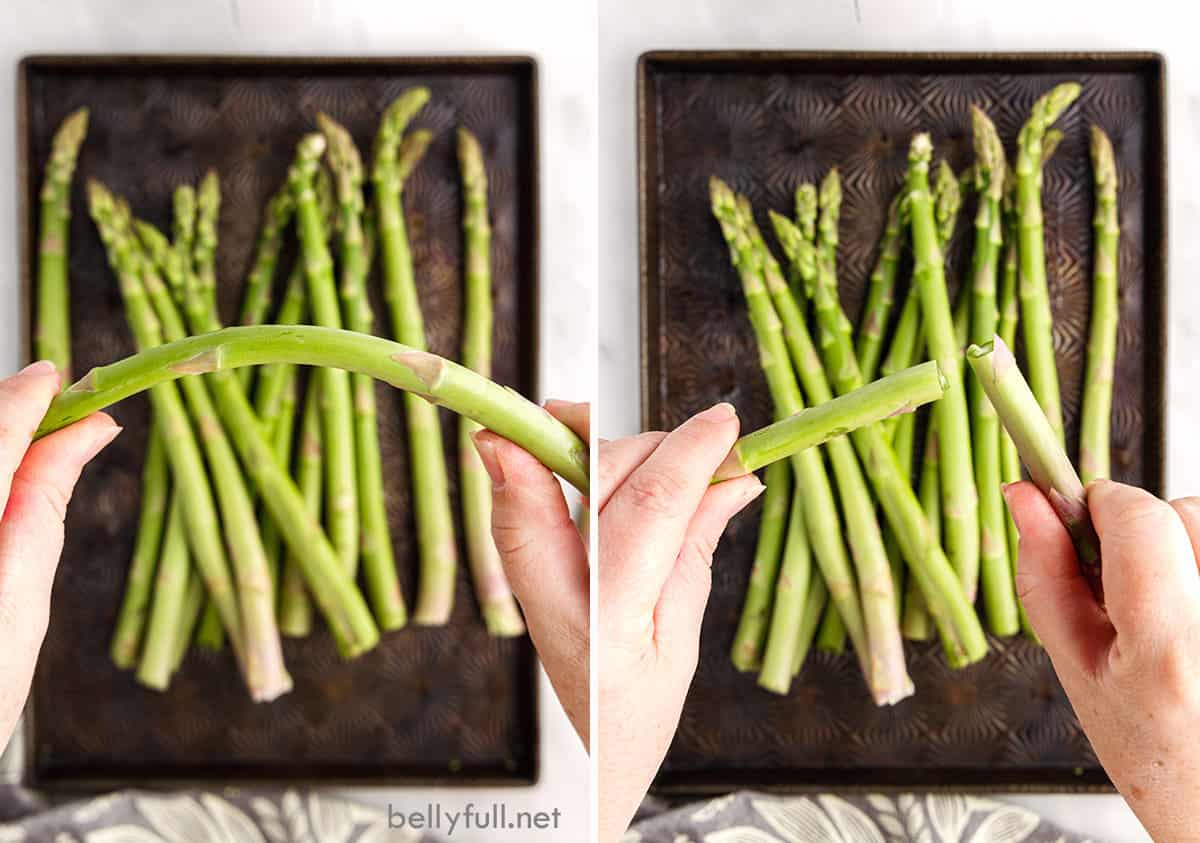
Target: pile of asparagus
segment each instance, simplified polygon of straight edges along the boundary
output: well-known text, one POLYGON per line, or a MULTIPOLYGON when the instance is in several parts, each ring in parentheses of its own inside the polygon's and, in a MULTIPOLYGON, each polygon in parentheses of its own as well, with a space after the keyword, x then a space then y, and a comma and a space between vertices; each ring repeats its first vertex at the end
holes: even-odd
MULTIPOLYGON (((111 649, 112 660, 150 688, 165 690, 191 644, 214 649, 229 641, 253 700, 270 701, 292 688, 279 638, 308 636, 319 610, 345 657, 371 650, 383 632, 401 629, 410 619, 399 581, 385 505, 374 379, 356 360, 317 360, 310 371, 295 364, 304 354, 234 372, 212 355, 232 354, 225 343, 174 365, 182 372, 206 373, 151 388, 152 424, 144 468, 140 523, 111 649)), ((421 578, 412 618, 419 625, 444 625, 453 608, 457 570, 457 545, 436 401, 445 387, 441 360, 428 354, 402 204, 403 184, 427 151, 432 133, 408 126, 430 97, 425 87, 405 91, 385 110, 375 142, 369 206, 364 193, 364 166, 354 140, 331 116, 318 115, 319 130, 300 139, 286 181, 267 204, 240 311, 242 326, 258 326, 269 314, 285 237, 294 228, 299 247, 273 318, 278 326, 312 325, 370 335, 375 325, 366 285, 378 251, 392 331, 418 382, 407 381, 405 405, 421 578)), ((140 351, 220 331, 215 263, 220 180, 211 170, 198 186, 177 186, 171 236, 135 216, 128 204, 95 180, 87 184, 88 205, 120 287, 129 326, 140 351)), ((37 353, 70 372, 66 231, 72 174, 87 125, 87 112, 68 117, 55 136, 43 191, 37 315, 37 353)), ((458 152, 463 194, 464 278, 463 365, 485 377, 490 374, 492 334, 490 235, 484 153, 472 133, 458 129, 458 152)), ((525 628, 491 538, 491 485, 470 437, 481 425, 464 415, 459 428, 461 502, 471 574, 487 628, 494 636, 521 636, 525 628)), ((544 433, 567 457, 560 470, 586 485, 586 447, 565 429, 544 433)), ((301 341, 347 345, 346 339, 324 337, 297 326, 290 333, 301 341)))
MULTIPOLYGON (((906 179, 890 205, 857 332, 838 300, 837 253, 841 190, 836 167, 820 184, 796 187, 794 216, 768 212, 776 240, 788 262, 782 267, 762 236, 749 201, 715 177, 710 180, 711 205, 742 285, 768 388, 779 418, 930 358, 937 361, 947 382, 946 396, 931 406, 922 452, 917 455, 917 415, 902 414, 769 466, 752 572, 732 647, 732 662, 739 671, 757 671, 760 686, 785 695, 811 647, 840 653, 848 637, 876 704, 893 704, 913 693, 902 641, 939 638, 949 664, 958 669, 984 658, 989 645, 974 604, 979 596, 988 629, 994 636, 1034 635, 1024 618, 1014 586, 1017 534, 1001 495, 1002 484, 1021 480, 1021 461, 1050 496, 1075 539, 1085 574, 1098 584, 1099 557, 1079 481, 1065 453, 1046 269, 1041 188, 1043 167, 1063 136, 1051 126, 1081 93, 1078 84, 1059 84, 1036 102, 1018 137, 1012 165, 994 125, 983 111, 973 107, 974 162, 958 176, 944 160, 931 175, 932 143, 924 132, 912 137, 906 179), (952 307, 945 256, 967 193, 976 195, 972 262, 952 307), (1025 366, 1032 388, 1031 399, 1012 351, 1019 319, 1023 327, 1025 366), (911 252, 912 282, 896 315, 899 276, 906 249, 911 252), (970 343, 972 370, 966 373, 963 349, 970 343)), ((1117 176, 1110 140, 1093 125, 1091 143, 1095 198, 1094 287, 1079 449, 1084 481, 1107 476, 1117 313, 1117 176)))

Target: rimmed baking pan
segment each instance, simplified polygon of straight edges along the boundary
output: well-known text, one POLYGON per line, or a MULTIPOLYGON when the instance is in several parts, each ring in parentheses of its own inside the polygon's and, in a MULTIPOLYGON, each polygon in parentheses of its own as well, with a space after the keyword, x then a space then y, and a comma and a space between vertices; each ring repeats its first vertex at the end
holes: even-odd
MULTIPOLYGON (((736 273, 709 208, 707 178, 714 173, 751 198, 758 213, 790 210, 797 182, 819 180, 832 165, 841 169, 845 194, 838 254, 842 297, 850 317, 857 320, 888 202, 902 183, 909 139, 918 129, 932 132, 936 153, 960 170, 971 161, 970 104, 984 107, 1011 148, 1034 99, 1059 81, 1081 81, 1083 94, 1059 123, 1066 137, 1045 171, 1044 197, 1048 272, 1055 320, 1055 342, 1070 442, 1076 439, 1090 299, 1092 195, 1086 129, 1094 121, 1113 137, 1120 173, 1120 322, 1114 408, 1113 477, 1162 494, 1164 473, 1164 391, 1166 356, 1166 239, 1165 66, 1160 55, 1140 53, 922 54, 744 52, 650 52, 640 58, 637 81, 641 259, 643 423, 647 429, 669 428, 718 400, 734 403, 747 430, 770 421, 770 406, 736 273)), ((712 596, 703 627, 700 663, 676 737, 655 785, 659 793, 690 794, 738 789, 905 788, 972 790, 1090 790, 1109 786, 1043 651, 1023 639, 994 640, 987 660, 964 671, 948 670, 936 643, 907 646, 916 695, 891 709, 873 706, 852 657, 815 654, 786 697, 772 695, 730 665, 729 652, 753 556, 760 507, 753 507, 734 520, 716 552, 712 596)), ((952 284, 966 274, 971 238, 959 235, 950 257, 952 284)))
MULTIPOLYGON (((217 167, 224 196, 218 246, 219 299, 226 321, 234 320, 266 198, 282 183, 296 143, 322 109, 348 126, 366 155, 383 109, 399 92, 415 84, 429 85, 433 96, 414 124, 434 130, 435 140, 404 194, 417 276, 431 350, 455 358, 459 352, 462 276, 459 177, 453 130, 463 124, 480 136, 489 165, 495 293, 495 378, 530 396, 536 393, 538 241, 537 65, 528 57, 285 58, 128 56, 37 56, 19 65, 23 321, 30 326, 38 192, 50 137, 65 114, 84 105, 92 110, 73 190, 70 249, 73 349, 77 373, 133 352, 119 294, 85 205, 83 183, 94 176, 130 200, 136 212, 161 225, 169 225, 172 188, 217 167)), ((489 638, 463 569, 452 619, 444 628, 410 628, 387 635, 377 649, 353 662, 341 660, 323 628, 303 641, 285 641, 285 657, 295 681, 295 690, 269 706, 251 704, 229 654, 191 654, 166 694, 148 692, 111 664, 107 651, 136 528, 141 464, 147 437, 148 404, 138 397, 113 408, 125 431, 84 473, 68 513, 64 554, 54 590, 50 627, 36 674, 26 743, 28 779, 37 786, 57 789, 251 780, 408 784, 531 784, 538 770, 535 658, 528 640, 489 638)), ((410 600, 416 589, 417 558, 400 394, 381 386, 379 406, 389 513, 403 585, 410 600)), ((455 424, 443 413, 447 461, 456 495, 455 424)), ((377 278, 372 278, 378 324, 386 327, 377 278)))

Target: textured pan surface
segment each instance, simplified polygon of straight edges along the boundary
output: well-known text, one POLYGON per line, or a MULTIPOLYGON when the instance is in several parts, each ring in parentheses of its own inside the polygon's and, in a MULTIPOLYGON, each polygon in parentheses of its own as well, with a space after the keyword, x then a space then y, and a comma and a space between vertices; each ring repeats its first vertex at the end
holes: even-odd
MULTIPOLYGON (((835 164, 842 170, 844 197, 838 258, 843 302, 856 325, 887 205, 903 181, 909 137, 920 128, 932 132, 936 157, 946 157, 958 172, 972 160, 968 105, 979 104, 993 118, 1012 155, 1017 132, 1035 98, 1059 81, 1080 80, 1083 96, 1058 124, 1067 136, 1045 172, 1046 242, 1058 361, 1070 442, 1076 439, 1090 300, 1092 187, 1087 142, 1087 125, 1095 121, 1113 137, 1120 177, 1120 322, 1113 423, 1113 473, 1117 479, 1162 491, 1165 255, 1162 69, 1156 57, 948 57, 681 53, 644 56, 640 82, 644 339, 644 421, 649 428, 669 428, 718 400, 736 405, 747 430, 770 421, 770 404, 738 280, 708 204, 707 179, 714 172, 751 198, 765 231, 767 208, 791 213, 793 188, 800 180, 817 181, 835 164)), ((1042 651, 1021 639, 995 641, 985 662, 962 672, 946 669, 938 644, 908 645, 908 665, 918 693, 891 710, 872 705, 852 656, 813 655, 787 697, 771 695, 732 667, 728 655, 753 555, 760 505, 735 518, 715 554, 712 599, 704 621, 700 666, 658 785, 664 791, 726 790, 733 787, 944 786, 989 789, 1099 786, 1107 781, 1042 651)), ((969 265, 973 201, 965 206, 950 259, 955 287, 969 265)))
MULTIPOLYGON (((117 288, 84 202, 83 182, 96 177, 130 200, 136 213, 167 227, 173 186, 198 180, 208 166, 219 168, 223 195, 218 262, 222 316, 235 321, 264 201, 282 183, 296 143, 322 109, 346 124, 367 156, 382 108, 409 85, 428 84, 433 98, 414 123, 435 131, 435 142, 404 193, 418 281, 431 350, 457 357, 461 308, 461 205, 454 130, 462 124, 479 134, 489 165, 496 312, 495 377, 530 395, 535 387, 536 211, 535 67, 529 59, 413 61, 31 60, 24 65, 25 220, 27 248, 32 249, 36 193, 51 134, 69 110, 90 106, 91 126, 81 157, 73 196, 70 250, 73 334, 77 374, 133 351, 117 288)), ((285 656, 295 681, 295 691, 271 705, 251 705, 229 654, 191 654, 166 695, 146 691, 110 663, 107 650, 137 523, 140 473, 147 432, 148 402, 139 396, 111 411, 126 431, 85 473, 69 511, 65 552, 54 592, 52 620, 35 683, 29 764, 35 781, 58 787, 117 780, 264 778, 405 781, 533 781, 537 770, 534 662, 528 640, 492 640, 485 631, 463 568, 451 625, 441 629, 409 628, 386 636, 378 649, 353 662, 341 661, 323 625, 309 640, 285 642, 285 656)), ((416 590, 417 557, 400 393, 380 386, 379 405, 389 512, 400 570, 410 606, 416 590)), ((443 412, 447 459, 456 496, 456 422, 443 412)), ((390 330, 378 293, 378 273, 373 278, 379 332, 390 330)), ((289 245, 277 276, 281 282, 295 249, 289 245)), ((32 250, 22 265, 28 285, 32 250)))

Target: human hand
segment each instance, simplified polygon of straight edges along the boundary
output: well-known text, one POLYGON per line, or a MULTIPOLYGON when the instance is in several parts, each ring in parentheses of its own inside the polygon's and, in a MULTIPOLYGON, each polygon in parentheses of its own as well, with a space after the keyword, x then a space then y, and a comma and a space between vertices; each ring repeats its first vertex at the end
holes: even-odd
MULTIPOLYGON (((485 429, 474 435, 476 447, 493 484, 492 534, 513 593, 523 611, 529 634, 568 718, 586 747, 589 743, 590 583, 586 543, 573 521, 560 484, 551 471, 520 447, 485 429)), ((547 401, 544 408, 587 442, 590 434, 590 404, 573 402, 547 401)))
POLYGON ((107 414, 97 413, 34 443, 32 436, 60 385, 60 378, 51 363, 39 362, 0 382, 0 637, 4 644, 0 651, 0 750, 7 744, 24 704, 47 625, 51 587, 63 543, 63 518, 73 490, 82 468, 122 431, 107 414))
POLYGON ((1168 504, 1139 489, 1109 481, 1096 481, 1088 486, 1087 503, 1100 540, 1106 607, 1099 606, 1082 576, 1068 534, 1044 496, 1030 483, 1013 484, 1004 491, 1020 534, 1016 586, 1031 623, 1042 640, 1066 692, 1105 770, 1152 837, 1160 841, 1200 840, 1200 829, 1195 820, 1195 799, 1200 790, 1200 747, 1193 738, 1200 714, 1200 498, 1182 498, 1168 504))
POLYGON ((733 406, 721 403, 693 417, 671 433, 651 433, 600 444, 598 473, 593 500, 599 523, 600 684, 598 698, 600 722, 599 771, 599 842, 612 843, 624 832, 661 763, 677 727, 683 704, 697 665, 701 622, 710 591, 712 555, 729 519, 761 493, 764 487, 754 475, 711 485, 712 474, 728 454, 738 435, 739 423, 733 406))

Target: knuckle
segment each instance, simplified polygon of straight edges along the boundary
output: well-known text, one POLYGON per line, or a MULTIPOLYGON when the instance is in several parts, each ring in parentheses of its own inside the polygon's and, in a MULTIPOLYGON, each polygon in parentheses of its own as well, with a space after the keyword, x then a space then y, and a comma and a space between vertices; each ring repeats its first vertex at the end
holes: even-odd
POLYGON ((663 470, 643 467, 630 478, 628 488, 631 503, 634 508, 652 515, 660 516, 671 514, 674 510, 676 502, 683 490, 681 482, 674 476, 663 470))

